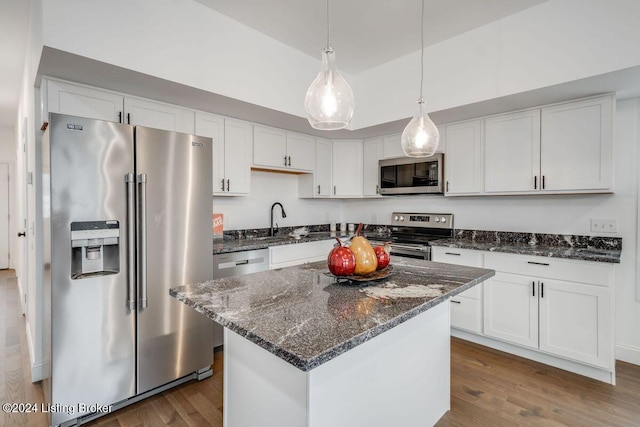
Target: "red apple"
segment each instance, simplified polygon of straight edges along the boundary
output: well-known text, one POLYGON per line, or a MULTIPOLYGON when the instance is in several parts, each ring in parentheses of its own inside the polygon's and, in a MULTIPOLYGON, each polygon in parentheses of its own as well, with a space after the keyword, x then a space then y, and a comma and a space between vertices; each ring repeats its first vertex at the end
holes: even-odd
POLYGON ((388 266, 390 259, 390 244, 386 243, 382 246, 377 246, 373 248, 377 258, 377 270, 381 270, 388 266))
POLYGON ((351 249, 343 245, 337 237, 338 245, 333 248, 330 252, 327 259, 329 271, 336 276, 348 276, 354 273, 356 262, 355 256, 351 249))

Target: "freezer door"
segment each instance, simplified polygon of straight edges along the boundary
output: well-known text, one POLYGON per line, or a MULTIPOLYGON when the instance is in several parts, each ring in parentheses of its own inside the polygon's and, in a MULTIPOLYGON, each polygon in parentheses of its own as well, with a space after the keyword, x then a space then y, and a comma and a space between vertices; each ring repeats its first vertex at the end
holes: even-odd
POLYGON ((211 365, 213 360, 212 321, 170 296, 169 289, 180 285, 211 280, 213 276, 212 253, 212 139, 137 126, 136 131, 136 169, 138 194, 139 234, 138 265, 138 394, 211 365))
POLYGON ((77 411, 51 411, 52 423, 57 424, 84 414, 78 403, 95 404, 111 404, 135 395, 135 310, 131 311, 127 303, 128 276, 127 272, 129 248, 127 242, 127 205, 125 176, 133 171, 133 126, 51 113, 48 132, 43 141, 43 215, 45 268, 43 277, 46 309, 50 309, 50 316, 44 319, 50 334, 50 370, 48 398, 52 404, 67 405, 77 411), (75 274, 84 269, 87 274, 75 274))

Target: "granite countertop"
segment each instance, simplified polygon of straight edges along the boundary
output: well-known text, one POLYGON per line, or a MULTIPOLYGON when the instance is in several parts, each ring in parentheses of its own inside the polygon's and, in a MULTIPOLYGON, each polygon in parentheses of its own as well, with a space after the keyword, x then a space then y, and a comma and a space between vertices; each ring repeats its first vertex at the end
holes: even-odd
POLYGON ((589 247, 576 247, 555 245, 533 244, 526 242, 507 242, 485 241, 477 241, 473 239, 463 238, 452 238, 450 239, 442 239, 429 242, 433 246, 466 249, 528 255, 532 256, 551 257, 568 259, 614 263, 620 263, 621 249, 612 249, 589 247))
POLYGON ((393 273, 387 278, 366 286, 335 283, 334 279, 324 274, 328 272, 325 261, 178 287, 170 290, 171 295, 194 309, 258 345, 303 371, 308 371, 481 282, 495 275, 491 270, 396 257, 392 257, 393 273))
MULTIPOLYGON (((344 240, 353 234, 346 234, 338 232, 310 232, 307 236, 296 239, 285 234, 269 237, 260 237, 223 240, 214 240, 213 245, 213 255, 234 252, 264 249, 273 246, 287 245, 326 240, 332 239, 338 237, 344 240)), ((364 235, 373 240, 380 240, 384 241, 389 240, 388 235, 380 235, 373 233, 368 233, 364 235)))
POLYGON ((238 239, 213 241, 213 254, 217 254, 262 249, 274 246, 302 243, 325 240, 331 239, 336 237, 344 238, 346 235, 334 232, 313 232, 304 237, 296 239, 285 234, 271 237, 244 238, 238 239))

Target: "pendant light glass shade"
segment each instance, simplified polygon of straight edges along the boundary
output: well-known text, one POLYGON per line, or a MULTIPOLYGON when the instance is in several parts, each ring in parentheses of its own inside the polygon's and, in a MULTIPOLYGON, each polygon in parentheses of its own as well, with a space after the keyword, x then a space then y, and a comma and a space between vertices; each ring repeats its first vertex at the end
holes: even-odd
POLYGON ((420 106, 419 114, 414 117, 405 128, 401 137, 401 146, 405 155, 411 157, 425 157, 433 155, 437 149, 439 144, 439 133, 437 128, 423 108, 424 101, 421 98, 418 102, 420 106))
POLYGON ((419 114, 412 119, 405 128, 401 137, 401 146, 405 155, 411 157, 427 157, 433 155, 437 149, 439 144, 439 133, 437 128, 428 115, 424 110, 423 87, 424 65, 424 0, 422 0, 421 29, 421 52, 420 83, 419 114))
POLYGON ((332 47, 328 47, 323 51, 322 62, 322 69, 310 86, 306 94, 304 106, 309 123, 313 128, 323 130, 335 130, 345 128, 351 120, 354 112, 354 96, 351 88, 335 67, 335 55, 332 47))

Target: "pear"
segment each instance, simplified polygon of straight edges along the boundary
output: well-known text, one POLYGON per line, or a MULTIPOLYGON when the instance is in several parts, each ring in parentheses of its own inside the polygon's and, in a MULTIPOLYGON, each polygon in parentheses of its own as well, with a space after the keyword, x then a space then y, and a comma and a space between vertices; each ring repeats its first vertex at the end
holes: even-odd
POLYGON ((350 248, 355 257, 355 268, 354 273, 355 275, 364 276, 368 275, 376 271, 377 267, 377 257, 371 245, 367 239, 360 235, 363 224, 360 222, 356 235, 351 240, 350 248))

